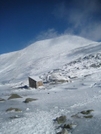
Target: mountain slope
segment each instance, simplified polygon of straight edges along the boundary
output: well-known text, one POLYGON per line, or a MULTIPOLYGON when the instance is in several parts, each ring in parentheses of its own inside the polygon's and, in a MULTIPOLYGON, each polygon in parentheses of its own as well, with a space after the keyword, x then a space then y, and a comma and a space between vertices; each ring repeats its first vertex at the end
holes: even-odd
POLYGON ((59 67, 60 66, 62 66, 67 63, 72 59, 72 60, 83 54, 89 53, 94 50, 94 52, 97 51, 93 49, 96 47, 99 51, 99 47, 101 47, 101 44, 97 43, 98 42, 93 42, 77 36, 65 35, 66 36, 62 36, 55 38, 46 40, 38 41, 34 43, 22 50, 6 54, 1 55, 0 58, 0 82, 4 84, 5 83, 10 83, 22 81, 26 79, 30 75, 39 75, 44 74, 42 73, 52 70, 50 69, 55 69, 59 67), (90 51, 87 50, 89 49, 90 51))
POLYGON ((101 43, 94 42, 75 36, 69 36, 65 35, 57 38, 35 42, 35 43, 22 50, 19 51, 1 55, 0 58, 0 134, 47 134, 62 134, 66 133, 73 134, 100 134, 101 132, 101 78, 101 43), (38 75, 46 82, 45 86, 45 90, 40 89, 36 89, 28 88, 32 90, 30 90, 21 87, 24 85, 18 85, 27 80, 28 75, 38 75), (53 83, 54 79, 59 79, 66 80, 70 80, 63 83, 53 83), (10 96, 17 96, 21 96, 21 98, 13 98, 10 96), (33 101, 25 104, 26 100, 33 100, 33 101), (65 120, 61 120, 61 116, 65 117, 65 120), (59 119, 64 122, 59 123, 59 119))

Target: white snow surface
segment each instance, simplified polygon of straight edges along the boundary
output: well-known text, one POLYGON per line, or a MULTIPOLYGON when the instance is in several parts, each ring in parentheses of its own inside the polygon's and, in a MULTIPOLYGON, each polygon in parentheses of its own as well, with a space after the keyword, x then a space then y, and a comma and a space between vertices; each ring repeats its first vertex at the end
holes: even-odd
MULTIPOLYGON (((101 132, 101 43, 91 41, 77 36, 69 35, 65 35, 56 38, 38 41, 23 49, 19 51, 9 53, 0 55, 0 100, 5 98, 5 101, 0 101, 0 134, 56 134, 63 129, 59 126, 62 124, 57 124, 54 120, 58 117, 62 115, 66 115, 66 124, 74 124, 75 128, 68 130, 69 134, 100 134, 101 132), (43 80, 45 86, 38 89, 33 89, 31 88, 27 89, 22 86, 28 85, 28 76, 38 77, 43 80), (92 118, 85 118, 80 112, 85 110, 89 110, 91 109, 93 110, 90 115, 92 115, 92 118), (8 100, 11 94, 17 94, 23 97, 21 98, 8 100), (23 111, 19 112, 11 111, 10 112, 6 112, 7 109, 12 107, 13 108, 19 108, 23 111), (24 103, 26 98, 33 98, 38 100, 27 103, 24 103), (56 82, 56 80, 68 80, 64 83, 56 82), (77 114, 80 118, 74 118, 71 116, 77 114)), ((64 132, 60 134, 65 134, 64 132)))

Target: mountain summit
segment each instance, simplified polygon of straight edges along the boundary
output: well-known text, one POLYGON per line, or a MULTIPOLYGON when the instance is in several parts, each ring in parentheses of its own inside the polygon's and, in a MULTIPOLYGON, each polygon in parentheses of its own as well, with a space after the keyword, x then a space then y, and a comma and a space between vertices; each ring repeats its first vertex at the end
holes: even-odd
POLYGON ((90 53, 94 51, 99 51, 99 47, 101 47, 101 44, 99 43, 88 40, 81 37, 70 35, 64 35, 59 37, 45 40, 38 41, 19 51, 3 54, 0 57, 0 83, 4 83, 2 84, 17 82, 25 80, 30 75, 40 75, 53 69, 56 69, 73 60, 79 56, 82 56, 90 53), (96 46, 96 50, 95 48, 96 46))

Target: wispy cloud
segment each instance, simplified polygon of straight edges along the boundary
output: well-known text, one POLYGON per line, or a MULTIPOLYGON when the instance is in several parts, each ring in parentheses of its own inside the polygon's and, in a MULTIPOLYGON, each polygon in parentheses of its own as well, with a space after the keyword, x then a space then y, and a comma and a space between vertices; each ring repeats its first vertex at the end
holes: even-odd
POLYGON ((37 40, 41 40, 46 39, 57 37, 59 35, 57 31, 54 30, 56 29, 48 29, 48 30, 40 32, 38 36, 37 35, 37 40))
POLYGON ((92 25, 88 24, 90 25, 86 26, 84 30, 81 30, 80 35, 87 38, 97 41, 101 41, 101 21, 100 23, 96 22, 98 23, 92 23, 92 25))
POLYGON ((100 19, 101 15, 101 4, 100 0, 83 0, 85 1, 77 0, 73 0, 69 3, 66 1, 63 2, 58 4, 57 5, 53 12, 55 17, 59 18, 57 19, 62 19, 62 20, 67 22, 67 30, 66 28, 65 33, 77 34, 84 37, 94 40, 99 41, 97 40, 101 40, 101 17, 100 19))

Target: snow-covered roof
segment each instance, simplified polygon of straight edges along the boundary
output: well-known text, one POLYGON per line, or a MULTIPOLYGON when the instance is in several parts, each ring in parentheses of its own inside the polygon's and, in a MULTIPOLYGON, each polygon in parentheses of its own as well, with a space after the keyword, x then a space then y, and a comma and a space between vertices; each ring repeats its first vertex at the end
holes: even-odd
POLYGON ((43 80, 38 77, 40 76, 28 76, 34 80, 38 81, 42 81, 43 80))

